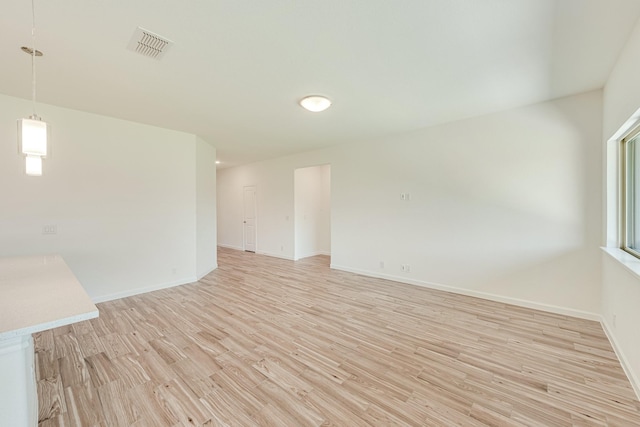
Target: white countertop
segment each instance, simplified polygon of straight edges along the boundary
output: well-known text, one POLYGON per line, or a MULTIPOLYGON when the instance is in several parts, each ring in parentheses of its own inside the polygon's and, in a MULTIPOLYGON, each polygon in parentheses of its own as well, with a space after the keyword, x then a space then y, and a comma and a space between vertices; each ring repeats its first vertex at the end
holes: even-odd
POLYGON ((0 258, 0 340, 11 338, 97 317, 98 310, 89 297, 82 286, 60 255, 46 255, 42 256, 32 256, 0 258))

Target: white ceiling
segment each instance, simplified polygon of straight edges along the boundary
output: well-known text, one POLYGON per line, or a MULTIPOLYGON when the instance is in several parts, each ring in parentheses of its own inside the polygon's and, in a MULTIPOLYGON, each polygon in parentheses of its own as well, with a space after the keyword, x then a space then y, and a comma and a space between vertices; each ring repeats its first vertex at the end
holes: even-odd
MULTIPOLYGON (((602 87, 617 57, 640 14, 640 0, 136 0, 36 0, 37 46, 46 55, 38 61, 38 101, 198 134, 218 149, 218 156, 227 166, 348 142, 409 131, 436 124, 546 100, 602 87), (176 42, 160 61, 132 53, 126 47, 138 25, 176 42), (333 99, 333 106, 324 113, 307 113, 296 104, 303 95, 321 93, 333 99)), ((30 0, 1 0, 0 5, 0 93, 30 98, 30 58, 20 51, 20 46, 30 46, 31 8, 30 0)))

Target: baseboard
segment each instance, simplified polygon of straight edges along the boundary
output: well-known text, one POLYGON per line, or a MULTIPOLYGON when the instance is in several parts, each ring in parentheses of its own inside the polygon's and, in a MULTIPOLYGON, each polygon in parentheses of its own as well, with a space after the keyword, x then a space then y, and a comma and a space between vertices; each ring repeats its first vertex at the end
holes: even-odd
POLYGON ((448 292, 500 302, 562 315, 601 322, 601 317, 599 314, 563 307, 503 296, 495 294, 459 288, 452 286, 417 280, 404 277, 391 275, 373 271, 362 270, 334 264, 330 264, 330 268, 349 272, 366 276, 379 278, 448 292))
POLYGON ((163 289, 174 287, 182 285, 196 282, 197 280, 195 277, 178 280, 161 284, 149 286, 142 288, 138 288, 129 290, 107 295, 97 297, 93 297, 92 300, 95 303, 99 303, 119 299, 163 289))
POLYGON ((326 251, 318 251, 307 254, 294 259, 297 260, 298 260, 311 257, 320 255, 329 256, 331 255, 331 253, 326 251))
POLYGON ((272 257, 284 259, 293 261, 295 259, 292 257, 280 254, 267 252, 263 251, 256 251, 256 254, 269 256, 272 257))
POLYGON ((603 316, 601 319, 601 324, 606 335, 610 342, 617 357, 620 362, 622 367, 634 390, 638 399, 640 400, 640 380, 631 368, 631 365, 622 350, 621 347, 617 341, 611 327, 603 316))
POLYGON ((230 249, 243 251, 244 249, 244 248, 232 245, 230 245, 218 243, 217 246, 221 246, 219 247, 230 249))
POLYGON ((216 262, 210 269, 207 269, 207 271, 201 274, 198 274, 197 278, 198 282, 200 280, 218 268, 218 266, 216 262))
MULTIPOLYGON (((254 253, 262 255, 279 258, 289 260, 298 260, 291 256, 265 251, 258 250, 254 253)), ((318 255, 325 255, 330 256, 331 254, 330 252, 322 251, 318 251, 318 252, 306 255, 302 257, 298 258, 299 259, 305 258, 318 255)), ((235 250, 244 251, 244 248, 231 245, 222 244, 218 244, 219 247, 235 250)))

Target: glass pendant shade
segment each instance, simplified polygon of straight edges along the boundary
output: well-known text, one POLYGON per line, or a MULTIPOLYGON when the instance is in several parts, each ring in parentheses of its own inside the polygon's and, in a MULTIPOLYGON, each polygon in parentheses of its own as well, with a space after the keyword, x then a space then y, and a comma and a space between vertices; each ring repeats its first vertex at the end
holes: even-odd
POLYGON ((29 156, 47 157, 47 144, 49 129, 48 124, 36 116, 31 116, 29 119, 18 119, 18 140, 20 153, 29 156))
POLYGON ((26 174, 30 176, 42 176, 42 158, 38 156, 27 155, 25 158, 26 168, 26 174))

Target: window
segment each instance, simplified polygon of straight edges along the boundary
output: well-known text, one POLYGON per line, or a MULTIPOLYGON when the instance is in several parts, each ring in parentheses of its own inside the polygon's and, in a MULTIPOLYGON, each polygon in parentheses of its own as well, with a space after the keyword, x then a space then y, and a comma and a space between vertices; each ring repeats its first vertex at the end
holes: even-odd
POLYGON ((637 127, 622 139, 622 151, 621 175, 622 191, 621 198, 622 202, 621 211, 621 238, 622 248, 640 259, 640 127, 637 127))

